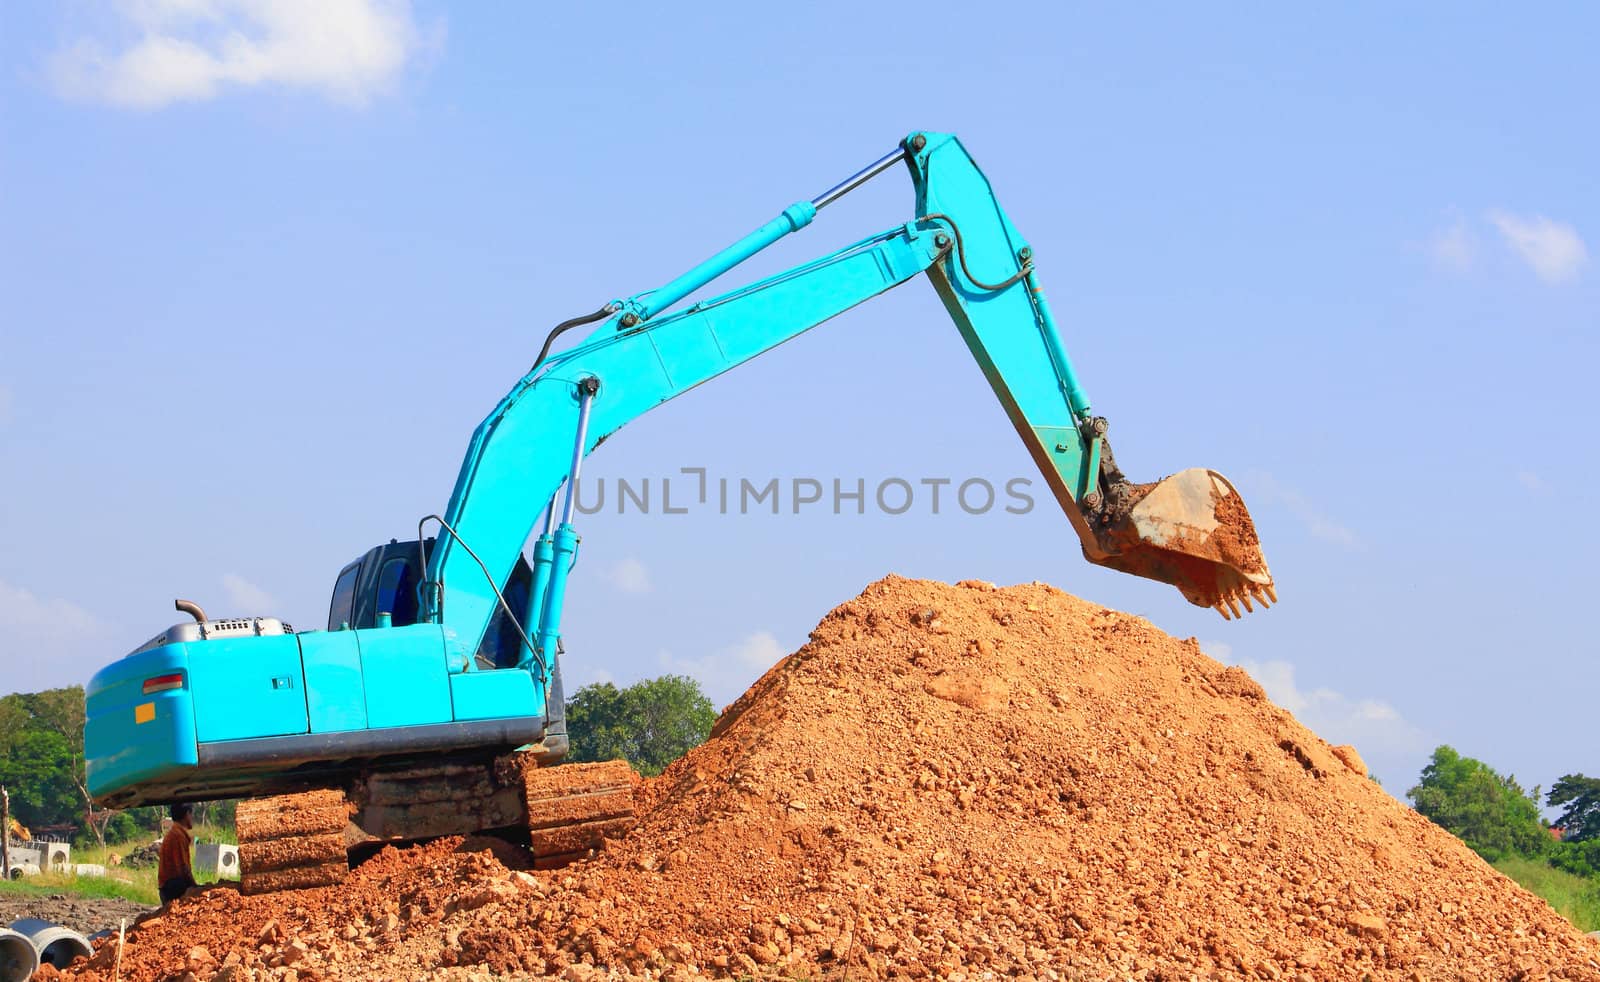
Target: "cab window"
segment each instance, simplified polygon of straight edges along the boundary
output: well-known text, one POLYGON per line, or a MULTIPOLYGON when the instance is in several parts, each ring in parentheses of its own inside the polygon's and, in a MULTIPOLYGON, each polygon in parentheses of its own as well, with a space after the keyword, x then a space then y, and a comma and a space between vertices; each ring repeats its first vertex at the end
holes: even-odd
POLYGON ((328 630, 338 630, 343 624, 350 624, 353 620, 353 610, 356 582, 360 569, 360 562, 352 564, 342 571, 337 580, 333 593, 328 621, 328 630))
POLYGON ((390 612, 393 626, 402 626, 414 624, 417 618, 416 578, 413 572, 411 563, 404 556, 387 560, 379 574, 377 590, 377 613, 390 612))

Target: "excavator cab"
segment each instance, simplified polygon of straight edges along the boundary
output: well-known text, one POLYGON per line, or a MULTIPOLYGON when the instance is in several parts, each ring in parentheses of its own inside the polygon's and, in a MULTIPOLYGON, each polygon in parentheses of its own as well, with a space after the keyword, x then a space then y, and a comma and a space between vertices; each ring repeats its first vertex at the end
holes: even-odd
MULTIPOLYGON (((344 567, 336 579, 330 602, 327 630, 368 629, 380 626, 402 627, 417 623, 420 606, 418 587, 424 571, 424 554, 432 552, 436 539, 429 537, 420 549, 418 542, 391 540, 388 544, 376 546, 344 567)), ((478 669, 515 668, 522 656, 522 644, 514 623, 502 608, 498 610, 488 625, 475 656, 478 669)), ((519 556, 502 591, 508 604, 520 612, 526 608, 533 574, 525 558, 519 556)))

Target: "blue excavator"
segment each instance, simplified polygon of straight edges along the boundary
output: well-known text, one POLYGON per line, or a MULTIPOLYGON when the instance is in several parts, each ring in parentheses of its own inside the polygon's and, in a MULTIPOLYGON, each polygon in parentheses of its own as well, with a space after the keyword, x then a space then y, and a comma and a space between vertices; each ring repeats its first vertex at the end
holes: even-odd
POLYGON ((1277 599, 1248 511, 1231 483, 1215 471, 1191 468, 1149 485, 1129 481, 1112 458, 1105 417, 1093 414, 1040 286, 1032 249, 1013 226, 966 148, 952 135, 917 131, 886 155, 814 199, 803 201, 659 288, 613 301, 553 328, 530 368, 474 431, 446 511, 421 519, 415 536, 374 547, 338 573, 325 630, 298 631, 274 617, 210 618, 192 601, 176 602, 190 617, 97 673, 87 688, 86 756, 89 788, 102 808, 238 797, 243 889, 252 892, 330 884, 345 876, 350 851, 367 844, 490 831, 525 841, 541 865, 555 866, 587 854, 632 824, 631 773, 623 763, 554 767, 568 751, 560 664, 563 602, 579 539, 573 525, 575 492, 584 457, 631 419, 920 274, 926 274, 1074 530, 1088 562, 1174 585, 1189 601, 1231 618, 1277 599), (812 224, 822 208, 896 166, 908 169, 916 196, 912 220, 755 283, 680 307, 680 302, 771 244, 812 224), (557 342, 571 330, 593 325, 585 338, 558 351, 557 342))

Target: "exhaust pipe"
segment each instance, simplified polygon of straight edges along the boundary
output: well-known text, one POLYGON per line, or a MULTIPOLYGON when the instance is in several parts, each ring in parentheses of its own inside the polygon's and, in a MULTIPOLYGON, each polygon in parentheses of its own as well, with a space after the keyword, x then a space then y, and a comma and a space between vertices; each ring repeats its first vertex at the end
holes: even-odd
POLYGON ((25 935, 10 929, 0 928, 0 982, 28 982, 39 968, 39 956, 31 940, 25 935))
POLYGON ((175 599, 175 609, 181 612, 187 613, 193 617, 196 623, 205 623, 206 616, 202 608, 196 603, 192 601, 183 599, 175 599))
POLYGON ((37 966, 49 965, 58 969, 66 969, 75 959, 93 957, 93 948, 82 934, 65 927, 38 918, 27 918, 14 921, 11 926, 11 931, 21 935, 29 941, 36 955, 37 966))

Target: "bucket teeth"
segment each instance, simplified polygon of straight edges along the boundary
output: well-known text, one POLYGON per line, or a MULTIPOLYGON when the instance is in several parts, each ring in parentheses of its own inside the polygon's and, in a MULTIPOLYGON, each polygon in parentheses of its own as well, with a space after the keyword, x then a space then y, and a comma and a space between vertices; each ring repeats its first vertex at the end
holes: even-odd
POLYGON ((1227 620, 1239 619, 1247 612, 1255 612, 1257 603, 1264 610, 1278 601, 1273 584, 1262 584, 1246 580, 1229 584, 1219 584, 1218 593, 1204 594, 1194 602, 1203 606, 1210 606, 1227 620))

